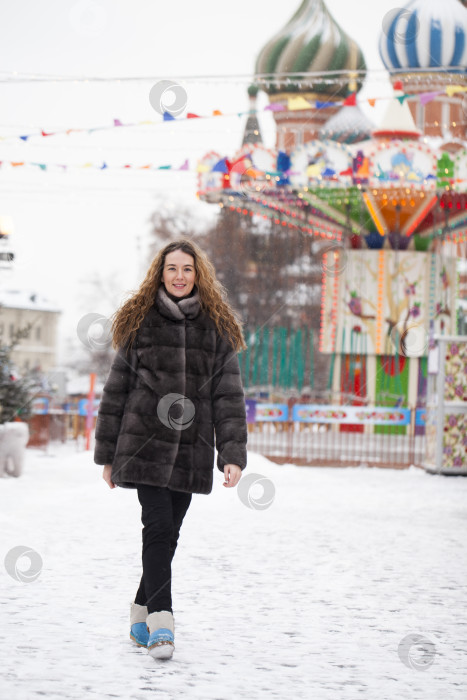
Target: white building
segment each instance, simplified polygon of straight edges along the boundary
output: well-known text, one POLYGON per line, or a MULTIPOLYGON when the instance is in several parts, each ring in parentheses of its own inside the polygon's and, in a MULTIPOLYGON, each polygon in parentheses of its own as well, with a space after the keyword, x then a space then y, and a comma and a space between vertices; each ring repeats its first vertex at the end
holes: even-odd
POLYGON ((43 296, 32 291, 8 289, 0 291, 0 342, 10 344, 16 332, 31 323, 31 328, 27 336, 20 339, 12 353, 12 359, 19 371, 36 369, 44 373, 48 372, 57 365, 58 338, 58 322, 61 311, 56 304, 47 299, 43 296))

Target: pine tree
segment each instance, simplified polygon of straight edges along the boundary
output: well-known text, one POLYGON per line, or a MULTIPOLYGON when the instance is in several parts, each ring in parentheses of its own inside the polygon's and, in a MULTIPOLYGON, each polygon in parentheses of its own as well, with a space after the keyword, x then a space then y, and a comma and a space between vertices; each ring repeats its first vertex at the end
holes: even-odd
POLYGON ((12 371, 12 364, 11 355, 14 348, 18 343, 21 338, 26 336, 29 332, 31 324, 22 329, 17 331, 9 345, 4 344, 0 335, 0 424, 12 421, 17 417, 23 419, 27 419, 30 415, 31 411, 32 389, 32 380, 28 377, 15 377, 12 371))

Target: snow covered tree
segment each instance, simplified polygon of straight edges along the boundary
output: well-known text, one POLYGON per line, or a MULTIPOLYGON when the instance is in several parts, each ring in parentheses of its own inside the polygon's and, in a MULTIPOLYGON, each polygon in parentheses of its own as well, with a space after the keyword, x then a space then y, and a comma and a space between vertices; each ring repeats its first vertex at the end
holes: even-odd
POLYGON ((29 417, 33 385, 29 377, 22 377, 18 376, 12 362, 11 355, 14 348, 21 338, 28 334, 30 329, 31 323, 26 327, 16 332, 11 343, 7 346, 0 335, 0 424, 12 421, 17 416, 25 419, 29 417))

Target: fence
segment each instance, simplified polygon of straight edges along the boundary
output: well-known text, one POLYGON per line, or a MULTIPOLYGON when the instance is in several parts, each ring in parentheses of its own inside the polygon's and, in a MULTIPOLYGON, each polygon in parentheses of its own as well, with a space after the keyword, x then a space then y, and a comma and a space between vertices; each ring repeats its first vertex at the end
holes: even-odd
POLYGON ((287 404, 256 404, 253 409, 247 400, 248 414, 248 449, 261 454, 274 462, 327 466, 355 466, 362 465, 397 468, 405 468, 413 465, 422 466, 425 447, 425 432, 419 429, 424 423, 424 412, 421 408, 416 410, 375 407, 308 405, 296 404, 290 413, 287 404), (391 428, 400 432, 400 426, 405 426, 406 434, 391 433, 391 428), (386 426, 385 432, 378 432, 375 428, 382 425, 386 426), (348 429, 354 427, 355 433, 348 429))
POLYGON ((290 421, 280 423, 257 423, 249 425, 248 438, 248 450, 259 453, 277 463, 289 463, 314 466, 357 466, 362 465, 397 468, 405 468, 413 465, 420 466, 423 462, 425 443, 425 435, 370 434, 351 432, 341 432, 338 425, 320 424, 307 425, 290 421))
MULTIPOLYGON (((354 466, 363 465, 398 468, 423 465, 425 452, 424 409, 415 410, 383 407, 344 406, 296 403, 293 407, 286 404, 259 403, 247 398, 248 449, 261 454, 277 463, 292 463, 300 465, 341 466, 354 466), (407 434, 398 434, 402 428, 407 434), (384 432, 379 429, 384 426, 384 432)), ((75 439, 85 434, 85 416, 76 411, 51 410, 46 413, 36 414, 29 419, 30 437, 28 447, 46 446, 49 441, 75 439)))

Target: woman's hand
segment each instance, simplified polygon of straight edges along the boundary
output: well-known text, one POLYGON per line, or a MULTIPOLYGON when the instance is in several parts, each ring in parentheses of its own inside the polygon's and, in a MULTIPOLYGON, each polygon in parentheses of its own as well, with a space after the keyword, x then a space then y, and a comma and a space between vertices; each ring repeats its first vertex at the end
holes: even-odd
POLYGON ((226 487, 232 487, 236 486, 240 479, 242 471, 240 467, 236 465, 232 464, 226 464, 224 467, 224 474, 225 480, 223 484, 226 487))
POLYGON ((112 465, 105 465, 104 467, 103 474, 103 478, 109 486, 111 488, 115 488, 116 485, 112 482, 111 477, 111 475, 112 465))

